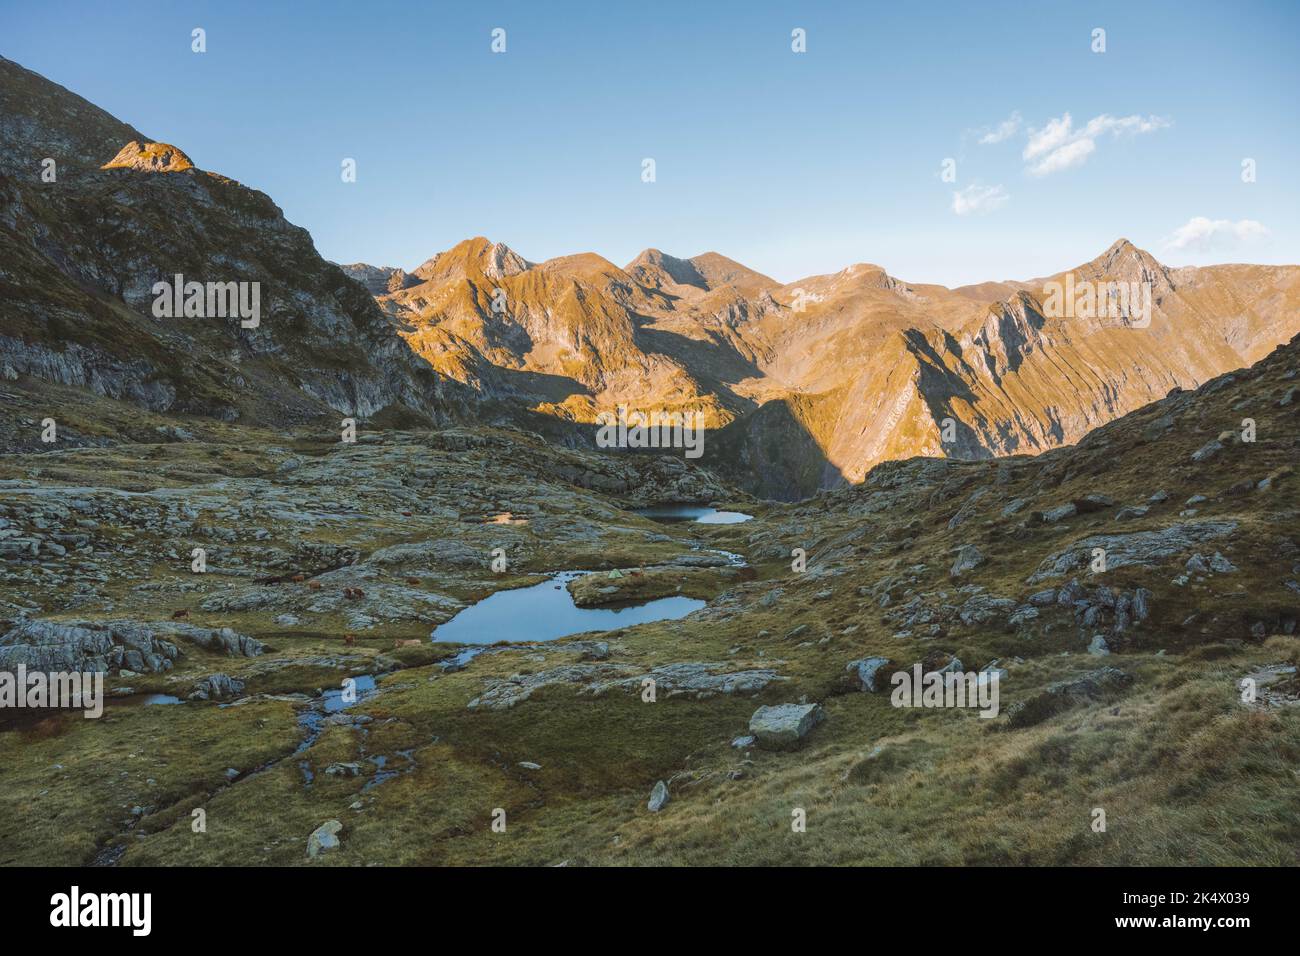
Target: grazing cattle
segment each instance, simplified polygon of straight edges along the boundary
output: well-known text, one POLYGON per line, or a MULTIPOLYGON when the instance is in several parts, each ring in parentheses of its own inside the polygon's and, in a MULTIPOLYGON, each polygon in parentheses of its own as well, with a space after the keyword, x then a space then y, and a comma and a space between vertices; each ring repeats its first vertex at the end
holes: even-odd
POLYGON ((308 588, 314 590, 319 590, 322 586, 320 582, 315 580, 311 580, 306 582, 308 588))
POLYGON ((346 646, 353 646, 355 643, 355 634, 344 634, 344 641, 346 646))
POLYGON ((409 577, 404 580, 409 585, 419 585, 421 582, 419 578, 409 577))
POLYGON ((399 639, 394 641, 393 648, 398 648, 410 646, 420 646, 423 642, 418 639, 399 639))
POLYGON ((174 611, 171 616, 172 620, 180 620, 189 618, 189 611, 186 609, 179 609, 181 610, 174 611))
POLYGON ((410 517, 412 516, 412 512, 408 511, 402 511, 401 513, 403 516, 410 517))
POLYGON ((305 581, 305 574, 299 573, 292 576, 291 580, 295 583, 301 583, 305 581))

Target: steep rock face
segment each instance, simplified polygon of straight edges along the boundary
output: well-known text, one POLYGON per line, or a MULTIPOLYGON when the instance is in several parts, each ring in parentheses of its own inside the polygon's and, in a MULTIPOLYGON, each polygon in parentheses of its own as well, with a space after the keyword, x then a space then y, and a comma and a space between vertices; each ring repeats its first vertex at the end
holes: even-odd
POLYGON ((975 349, 984 369, 995 382, 1000 381, 1002 374, 1018 371, 1027 354, 1043 343, 1041 333, 1045 320, 1037 310, 1037 305, 1027 293, 1021 293, 1008 300, 991 307, 984 323, 972 334, 968 333, 961 340, 962 350, 975 349))
POLYGON ((178 149, 152 141, 76 96, 7 60, 0 59, 0 257, 0 361, 14 372, 138 402, 152 409, 261 421, 298 420, 323 414, 371 416, 387 408, 406 408, 434 422, 466 400, 440 384, 437 375, 411 352, 365 290, 317 255, 307 231, 288 223, 272 200, 227 178, 200 170, 178 149), (156 284, 179 276, 186 282, 232 284, 250 316, 256 295, 257 325, 246 327, 232 297, 213 309, 210 290, 199 315, 156 315, 156 284))

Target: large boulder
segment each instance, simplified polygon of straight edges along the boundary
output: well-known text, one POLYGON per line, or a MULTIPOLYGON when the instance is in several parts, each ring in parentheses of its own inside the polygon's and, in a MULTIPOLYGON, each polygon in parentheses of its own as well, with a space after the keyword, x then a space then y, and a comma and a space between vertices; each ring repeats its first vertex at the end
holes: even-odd
POLYGON ((797 747, 812 729, 825 719, 825 712, 819 704, 804 704, 791 703, 760 707, 751 717, 748 730, 754 736, 759 747, 770 750, 788 750, 797 747))

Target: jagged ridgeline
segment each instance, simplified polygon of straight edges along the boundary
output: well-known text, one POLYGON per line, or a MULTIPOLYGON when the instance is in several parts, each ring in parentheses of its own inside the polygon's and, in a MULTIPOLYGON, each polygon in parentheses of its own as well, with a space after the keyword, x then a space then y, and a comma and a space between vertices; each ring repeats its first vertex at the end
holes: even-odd
POLYGON ((366 285, 388 314, 404 321, 411 346, 440 371, 487 394, 508 396, 548 415, 586 424, 620 404, 649 409, 701 409, 718 432, 704 461, 757 494, 789 499, 861 479, 879 462, 919 455, 976 458, 1039 452, 1077 440, 1089 430, 1169 393, 1255 361, 1295 331, 1300 268, 1237 266, 1171 269, 1122 239, 1096 259, 1053 277, 952 288, 902 282, 864 263, 784 285, 713 252, 683 260, 649 249, 622 269, 592 253, 534 263, 481 236, 434 256, 412 272, 357 263, 343 268, 366 285))
POLYGON ((975 459, 1047 451, 1167 394, 1256 361, 1296 331, 1300 267, 1235 265, 1174 269, 1122 239, 1093 261, 1045 278, 950 288, 905 282, 868 263, 784 284, 714 252, 681 259, 650 248, 622 268, 591 252, 533 263, 501 243, 471 238, 413 268, 327 263, 266 195, 196 167, 180 148, 155 141, 80 98, 7 60, 0 60, 0 180, 3 310, 0 356, 9 372, 93 390, 162 412, 278 424, 341 413, 391 424, 489 423, 522 425, 566 444, 595 447, 598 421, 618 409, 701 417, 708 432, 700 462, 755 495, 790 500, 861 480, 876 463, 919 455, 975 459), (192 283, 209 301, 235 282, 226 299, 246 308, 189 310, 176 286, 192 283), (176 307, 158 311, 159 282, 171 283, 176 307), (242 284, 257 284, 259 319, 247 320, 252 298, 242 284))

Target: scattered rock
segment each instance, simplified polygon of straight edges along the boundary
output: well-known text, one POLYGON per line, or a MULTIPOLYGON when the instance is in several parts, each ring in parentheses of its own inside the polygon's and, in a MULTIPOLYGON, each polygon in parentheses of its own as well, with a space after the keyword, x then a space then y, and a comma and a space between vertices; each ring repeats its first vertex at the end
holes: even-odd
POLYGON ((353 777, 361 775, 362 771, 362 767, 360 763, 354 762, 337 762, 331 764, 325 768, 325 773, 330 776, 353 777))
POLYGON ((980 593, 971 596, 960 608, 958 614, 962 622, 969 626, 973 626, 986 623, 999 617, 1010 614, 1016 607, 1016 603, 1013 599, 995 597, 986 593, 980 593))
POLYGON ((664 781, 660 780, 654 786, 651 792, 647 805, 647 809, 651 812, 659 812, 670 800, 670 795, 667 786, 664 781))
POLYGON ((193 691, 189 694, 188 699, 193 700, 209 700, 220 701, 229 700, 240 695, 245 690, 245 683, 222 673, 215 673, 203 679, 196 683, 193 691))
POLYGON ((1069 518, 1075 516, 1078 512, 1078 508, 1074 502, 1069 502, 1041 512, 1041 517, 1044 522, 1051 523, 1055 523, 1069 518))
POLYGON ((336 849, 340 846, 338 835, 344 827, 340 821, 331 819, 325 822, 309 836, 307 847, 307 854, 309 858, 315 858, 321 853, 336 849))
POLYGON ((887 657, 870 657, 852 661, 847 664, 845 669, 852 673, 860 690, 873 693, 882 689, 884 675, 879 672, 892 662, 887 657))
POLYGON ((1126 506, 1118 510, 1115 515, 1115 520, 1119 522, 1137 519, 1145 516, 1150 510, 1148 506, 1139 505, 1135 506, 1126 506))
POLYGON ((1115 500, 1103 494, 1091 493, 1071 502, 1077 513, 1084 514, 1106 509, 1115 505, 1115 500))
POLYGON ((1181 522, 1158 530, 1116 534, 1091 535, 1077 541, 1067 548, 1048 556, 1026 581, 1031 585, 1048 578, 1061 576, 1088 565, 1095 547, 1105 550, 1108 571, 1129 565, 1148 566, 1173 558, 1199 544, 1229 535, 1237 529, 1236 521, 1181 522))
POLYGON ((974 545, 962 545, 958 552, 957 558, 950 571, 950 575, 955 578, 979 566, 985 562, 984 554, 974 545))
POLYGON ((1209 564, 1210 570, 1216 573, 1232 573, 1239 569, 1217 551, 1210 560, 1209 564))
POLYGON ((1037 608, 1032 606, 1022 606, 1014 611, 1007 622, 1013 627, 1019 627, 1032 621, 1039 617, 1039 612, 1037 608))
POLYGON ((1200 463, 1206 461, 1223 450, 1225 446, 1219 440, 1215 439, 1207 443, 1192 454, 1191 459, 1193 462, 1200 463))

